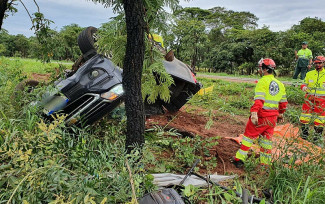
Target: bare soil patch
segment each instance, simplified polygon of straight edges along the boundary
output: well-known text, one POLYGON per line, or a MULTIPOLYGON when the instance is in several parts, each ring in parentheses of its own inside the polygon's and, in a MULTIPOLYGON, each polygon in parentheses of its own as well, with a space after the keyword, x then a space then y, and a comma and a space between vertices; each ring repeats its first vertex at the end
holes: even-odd
MULTIPOLYGON (((218 144, 210 149, 210 154, 215 156, 217 159, 217 167, 212 170, 218 174, 242 174, 245 172, 241 169, 237 169, 231 162, 230 158, 232 158, 240 147, 238 143, 226 137, 236 137, 244 132, 245 127, 247 118, 241 116, 237 116, 233 117, 224 113, 219 113, 217 112, 213 115, 222 115, 213 118, 213 123, 209 129, 205 128, 209 118, 201 114, 204 110, 197 109, 192 113, 186 111, 186 106, 176 113, 170 113, 168 112, 163 115, 153 116, 147 118, 146 123, 146 128, 152 128, 155 124, 165 128, 167 130, 172 128, 176 129, 184 136, 188 136, 192 137, 198 134, 202 139, 212 137, 219 136, 218 144)), ((205 173, 205 169, 200 169, 200 173, 205 173)), ((207 160, 210 158, 206 158, 207 160)))

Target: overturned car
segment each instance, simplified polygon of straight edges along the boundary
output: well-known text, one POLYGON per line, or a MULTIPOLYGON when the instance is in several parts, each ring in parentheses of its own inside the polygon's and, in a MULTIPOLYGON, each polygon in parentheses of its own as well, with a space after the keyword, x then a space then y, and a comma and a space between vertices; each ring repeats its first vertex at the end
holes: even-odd
MULTIPOLYGON (((93 27, 88 27, 80 33, 78 40, 78 44, 83 54, 82 59, 85 62, 74 68, 66 77, 55 82, 56 91, 48 94, 44 99, 42 103, 45 117, 51 118, 51 115, 58 112, 66 114, 66 123, 80 126, 92 124, 106 115, 121 104, 124 98, 124 92, 122 84, 122 74, 123 70, 113 64, 109 58, 97 53, 94 47, 94 41, 93 34, 97 29, 93 27)), ((196 79, 194 74, 187 65, 175 58, 169 56, 168 61, 164 59, 164 66, 168 74, 170 74, 174 80, 174 84, 169 87, 171 97, 168 103, 158 99, 155 103, 151 104, 145 103, 145 110, 147 115, 154 114, 160 114, 167 110, 171 112, 177 111, 195 94, 199 91, 202 86, 196 79)))

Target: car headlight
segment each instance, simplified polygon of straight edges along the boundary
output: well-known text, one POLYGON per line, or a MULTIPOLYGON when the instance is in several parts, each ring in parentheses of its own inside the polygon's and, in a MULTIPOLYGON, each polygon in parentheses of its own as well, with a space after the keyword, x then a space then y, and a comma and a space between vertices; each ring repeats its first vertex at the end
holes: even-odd
POLYGON ((124 92, 122 84, 117 84, 119 85, 114 86, 112 89, 107 92, 101 94, 101 97, 108 100, 112 101, 116 99, 124 94, 124 92))

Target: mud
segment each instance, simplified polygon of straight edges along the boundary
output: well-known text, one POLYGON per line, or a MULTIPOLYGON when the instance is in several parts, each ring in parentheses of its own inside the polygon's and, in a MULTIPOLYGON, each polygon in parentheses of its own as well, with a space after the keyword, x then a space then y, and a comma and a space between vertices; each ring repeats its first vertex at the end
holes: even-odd
MULTIPOLYGON (((217 161, 217 167, 213 169, 213 172, 220 174, 242 174, 244 171, 235 167, 231 162, 231 159, 239 148, 239 144, 232 140, 225 137, 236 137, 244 132, 247 118, 238 116, 234 117, 221 113, 216 112, 214 117, 212 119, 213 123, 208 130, 206 126, 209 119, 207 116, 203 115, 204 111, 199 109, 189 111, 188 105, 176 113, 165 113, 164 115, 152 116, 146 120, 146 128, 151 128, 155 125, 159 124, 159 126, 163 127, 167 130, 172 128, 175 129, 184 136, 192 137, 196 135, 200 136, 202 139, 212 137, 219 136, 218 144, 210 149, 210 154, 216 157, 217 161)), ((200 172, 204 173, 205 169, 200 169, 200 172)), ((206 158, 208 161, 210 158, 206 158)))

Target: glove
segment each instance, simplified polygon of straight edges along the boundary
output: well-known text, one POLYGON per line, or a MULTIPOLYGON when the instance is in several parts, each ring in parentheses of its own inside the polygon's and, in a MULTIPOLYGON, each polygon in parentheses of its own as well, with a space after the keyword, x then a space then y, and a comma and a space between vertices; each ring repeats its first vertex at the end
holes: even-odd
POLYGON ((302 89, 302 91, 307 92, 308 87, 306 86, 305 85, 302 89))
POLYGON ((251 112, 251 120, 254 125, 258 125, 258 119, 257 112, 251 112))
POLYGON ((278 117, 277 118, 277 123, 283 123, 284 121, 284 117, 283 112, 281 115, 280 113, 278 117))

